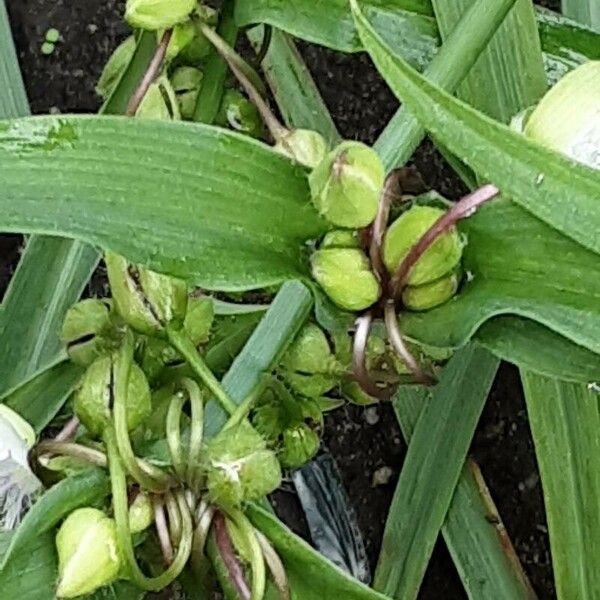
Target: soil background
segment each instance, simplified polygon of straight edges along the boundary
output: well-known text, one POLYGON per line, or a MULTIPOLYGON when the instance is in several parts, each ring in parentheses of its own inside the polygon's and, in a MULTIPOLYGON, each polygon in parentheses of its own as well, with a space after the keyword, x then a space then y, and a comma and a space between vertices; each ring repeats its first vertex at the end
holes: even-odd
MULTIPOLYGON (((60 0, 7 0, 15 42, 33 113, 62 112, 95 112, 100 104, 93 87, 110 53, 129 33, 122 21, 123 3, 116 0, 90 0, 71 2, 60 0), (60 30, 61 40, 53 54, 45 57, 39 50, 49 27, 60 30)), ((499 372, 472 445, 471 454, 478 462, 519 556, 540 598, 555 598, 541 487, 519 377, 515 368, 504 364, 499 372)), ((364 536, 371 565, 375 566, 386 517, 406 449, 391 407, 383 405, 369 410, 348 406, 328 416, 324 443, 338 463, 364 536), (372 486, 373 473, 382 467, 390 467, 392 475, 387 484, 372 486)), ((300 48, 343 136, 372 143, 398 106, 396 101, 365 55, 347 56, 301 42, 300 48)), ((423 600, 463 600, 466 595, 444 544, 441 540, 437 545, 419 596, 423 600)), ((425 142, 414 157, 414 163, 429 186, 450 198, 458 198, 464 189, 430 143, 425 142)), ((0 236, 0 297, 4 292, 18 259, 21 242, 20 236, 0 236)), ((293 529, 302 533, 305 529, 296 499, 288 492, 279 492, 275 498, 278 511, 293 529)), ((558 2, 543 3, 556 10, 558 2)))

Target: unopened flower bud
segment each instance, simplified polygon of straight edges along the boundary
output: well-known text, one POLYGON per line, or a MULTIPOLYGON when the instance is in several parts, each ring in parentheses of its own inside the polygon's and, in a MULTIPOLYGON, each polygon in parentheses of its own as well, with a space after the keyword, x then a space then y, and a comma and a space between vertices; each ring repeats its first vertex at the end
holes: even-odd
POLYGON ((184 329, 195 346, 206 343, 209 339, 214 319, 214 302, 209 298, 206 297, 202 298, 189 298, 188 305, 184 321, 184 329))
POLYGON ((110 286, 117 311, 129 326, 137 331, 150 335, 162 332, 167 325, 181 326, 186 316, 188 299, 187 292, 187 286, 184 281, 139 267, 130 263, 124 257, 106 251, 105 258, 110 286))
POLYGON ((320 245, 320 249, 333 248, 360 248, 360 242, 357 231, 349 230, 334 230, 327 233, 324 237, 320 245))
MULTIPOLYGON (((104 356, 95 360, 87 369, 74 395, 74 404, 75 412, 86 428, 93 434, 100 435, 110 420, 114 401, 114 368, 112 356, 104 356)), ((150 390, 145 375, 136 364, 132 364, 130 370, 127 393, 127 422, 129 431, 135 429, 150 414, 151 408, 150 390)))
POLYGON ((171 28, 178 24, 186 21, 196 6, 196 0, 126 0, 125 20, 134 28, 149 30, 153 31, 171 28))
POLYGON ((278 141, 274 147, 275 150, 293 160, 309 168, 316 168, 324 159, 328 150, 327 143, 324 137, 316 131, 305 129, 293 129, 278 141))
MULTIPOLYGON (((414 245, 431 226, 443 215, 444 211, 435 207, 425 206, 413 206, 394 221, 387 231, 383 248, 383 256, 386 267, 390 273, 394 273, 414 245)), ((455 269, 460 262, 462 256, 463 244, 455 227, 439 236, 435 241, 423 254, 411 269, 407 281, 408 285, 420 285, 432 282, 442 277, 455 269)))
POLYGON ((380 158, 373 149, 359 142, 344 141, 335 149, 314 169, 309 178, 312 200, 319 213, 336 226, 355 229, 368 226, 374 219, 377 213, 380 195, 384 184, 385 172, 380 158))
POLYGON ((238 507, 244 502, 258 500, 278 487, 281 481, 281 472, 279 463, 274 453, 266 448, 266 442, 246 421, 239 425, 224 430, 211 440, 207 448, 207 489, 212 502, 222 507, 238 507))
POLYGON ((158 81, 150 85, 136 112, 136 117, 145 119, 162 120, 180 120, 180 115, 176 97, 169 80, 165 77, 161 77, 158 81))
MULTIPOLYGON (((212 44, 200 30, 198 27, 195 27, 196 31, 194 38, 191 42, 181 49, 178 57, 183 64, 194 65, 198 65, 211 54, 213 48, 212 44)), ((207 25, 215 27, 218 23, 218 11, 211 7, 201 4, 196 9, 196 17, 207 25)))
POLYGON ((107 62, 97 83, 96 87, 96 91, 105 101, 110 96, 130 62, 134 54, 136 46, 135 37, 131 35, 117 47, 107 62))
POLYGON ((129 518, 130 532, 133 534, 140 533, 149 527, 154 521, 154 511, 150 497, 146 492, 139 492, 132 503, 129 508, 129 518))
POLYGON ((339 365, 330 347, 327 337, 321 328, 313 323, 308 323, 303 328, 295 339, 286 353, 283 360, 283 365, 287 370, 306 374, 325 373, 334 373, 339 370, 339 365))
POLYGON ((74 304, 67 312, 63 324, 61 338, 66 347, 70 358, 77 364, 85 366, 89 365, 103 352, 111 348, 110 337, 117 334, 111 318, 111 305, 109 300, 87 299, 74 304))
POLYGON ((191 119, 194 113, 198 96, 201 88, 203 76, 202 71, 193 67, 185 66, 181 66, 176 69, 171 78, 171 83, 176 96, 179 107, 180 113, 183 119, 191 119))
MULTIPOLYGON (((196 28, 191 21, 186 21, 186 22, 176 25, 173 30, 166 52, 165 59, 167 61, 171 61, 175 58, 192 42, 196 35, 196 28)), ((157 31, 157 42, 160 43, 165 31, 157 31)))
POLYGON ((219 112, 216 119, 217 124, 223 126, 227 126, 234 130, 259 139, 263 133, 263 122, 254 104, 248 100, 245 96, 235 89, 228 89, 224 93, 219 112))
POLYGON ((453 273, 430 283, 419 286, 407 286, 402 293, 402 300, 404 305, 409 309, 415 311, 426 311, 443 304, 452 298, 457 292, 459 281, 457 273, 453 273))
POLYGON ((600 61, 589 61, 564 76, 542 99, 529 118, 525 127, 525 135, 534 139, 544 145, 593 168, 600 169, 600 61))
POLYGON ((116 524, 101 511, 94 508, 78 508, 65 519, 56 536, 56 545, 58 556, 59 579, 56 594, 58 598, 72 598, 89 594, 95 590, 111 583, 118 578, 122 565, 122 561, 118 548, 116 524))
POLYGON ((318 452, 320 445, 320 438, 318 434, 304 423, 302 423, 294 427, 286 429, 283 433, 283 437, 278 457, 283 467, 290 468, 297 468, 309 462, 318 452))
POLYGON ((341 308, 352 311, 358 311, 366 309, 379 299, 381 291, 379 283, 364 252, 359 249, 339 249, 334 248, 316 251, 311 258, 313 276, 333 302, 341 308))

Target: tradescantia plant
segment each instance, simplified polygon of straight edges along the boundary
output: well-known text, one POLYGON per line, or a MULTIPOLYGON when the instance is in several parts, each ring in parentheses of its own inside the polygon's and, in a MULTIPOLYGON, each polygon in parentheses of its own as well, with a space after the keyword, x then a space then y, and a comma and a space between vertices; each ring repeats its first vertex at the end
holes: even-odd
MULTIPOLYGON (((415 598, 438 531, 443 530, 470 598, 529 598, 533 593, 510 545, 485 528, 473 547, 461 519, 476 527, 473 511, 490 516, 485 486, 462 470, 471 436, 498 362, 488 351, 521 367, 528 377, 548 376, 583 388, 600 377, 599 251, 600 63, 598 33, 534 11, 530 0, 482 0, 447 3, 411 0, 392 7, 369 1, 229 1, 217 10, 194 0, 127 0, 124 18, 133 31, 108 60, 97 86, 105 116, 16 117, 8 102, 19 102, 13 89, 0 104, 9 119, 0 121, 0 228, 32 235, 0 312, 0 346, 7 357, 0 369, 0 525, 8 540, 0 562, 0 587, 13 596, 27 590, 18 579, 26 553, 40 598, 96 597, 105 587, 123 599, 181 584, 189 597, 206 597, 217 588, 230 599, 415 598), (287 471, 308 465, 320 450, 325 413, 347 403, 366 405, 393 399, 405 434, 413 439, 390 516, 373 589, 350 577, 299 539, 270 513, 265 498, 280 486, 287 471), (374 147, 339 137, 288 38, 275 28, 346 51, 365 49, 403 106, 374 147), (516 48, 535 70, 520 75, 522 106, 471 106, 451 95, 466 77, 463 98, 489 43, 510 46, 510 37, 529 40, 516 48), (455 204, 422 186, 402 164, 421 139, 424 127, 474 190, 455 204), (51 296, 38 329, 17 337, 24 291, 39 275, 51 296), (422 432, 429 426, 445 435, 446 422, 458 423, 456 443, 439 440, 449 454, 430 460, 422 432), (107 297, 78 299, 100 255, 107 269, 107 297), (257 55, 250 59, 236 53, 237 26, 246 26, 257 55), (431 508, 419 518, 402 520, 414 507, 402 504, 409 488, 431 508), (447 464, 436 488, 422 488, 441 458, 447 464), (552 85, 546 94, 536 14, 552 85), (285 125, 271 108, 263 74, 272 86, 285 125), (444 33, 453 9, 460 13, 451 34, 444 33), (248 290, 259 291, 263 304, 247 303, 248 290), (513 128, 499 122, 515 116, 513 128)), ((594 598, 593 552, 580 579, 571 580, 566 566, 555 564, 560 598, 594 598)), ((543 471, 553 549, 567 547, 551 510, 557 503, 551 468, 543 471)), ((594 519, 584 520, 587 535, 600 536, 594 519)), ((556 555, 579 566, 582 556, 556 555)))

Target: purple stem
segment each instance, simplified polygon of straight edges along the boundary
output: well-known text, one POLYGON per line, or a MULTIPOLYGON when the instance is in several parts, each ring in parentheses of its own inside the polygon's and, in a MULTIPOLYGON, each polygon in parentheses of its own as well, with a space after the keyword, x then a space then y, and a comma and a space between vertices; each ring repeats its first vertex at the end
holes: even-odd
POLYGON ((215 538, 218 551, 229 574, 230 579, 240 597, 244 600, 250 600, 251 596, 251 592, 243 571, 243 569, 235 554, 227 529, 225 519, 222 513, 217 511, 214 516, 213 521, 215 529, 215 538))
POLYGON ((77 431, 80 424, 78 417, 74 416, 64 425, 62 430, 55 436, 54 441, 59 442, 66 442, 71 440, 75 435, 77 431))
POLYGON ((170 41, 173 33, 173 29, 168 29, 165 32, 152 58, 144 75, 137 88, 133 94, 128 104, 125 114, 127 116, 135 116, 138 109, 151 84, 154 82, 160 70, 170 41))
POLYGON ((158 496, 153 496, 153 503, 155 524, 163 557, 167 565, 169 565, 173 562, 174 554, 173 548, 171 543, 169 530, 166 519, 164 503, 163 499, 158 496))

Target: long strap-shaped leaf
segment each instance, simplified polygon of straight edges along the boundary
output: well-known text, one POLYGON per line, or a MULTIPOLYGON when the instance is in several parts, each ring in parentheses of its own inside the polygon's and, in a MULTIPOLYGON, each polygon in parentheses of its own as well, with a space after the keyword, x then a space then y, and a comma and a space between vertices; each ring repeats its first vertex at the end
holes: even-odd
POLYGON ((600 4, 595 0, 562 0, 562 10, 564 14, 579 22, 584 23, 600 32, 600 4))
POLYGON ((529 420, 534 440, 537 460, 540 471, 549 530, 552 559, 557 595, 560 600, 582 599, 589 600, 595 599, 600 589, 600 573, 597 567, 600 556, 600 509, 598 501, 600 494, 600 415, 598 393, 594 390, 588 390, 585 385, 568 383, 522 371, 529 420))
POLYGON ((394 54, 372 27, 361 11, 357 0, 350 0, 360 35, 376 65, 394 92, 411 110, 435 138, 475 170, 479 176, 494 183, 524 208, 589 249, 600 253, 600 211, 597 200, 600 195, 600 173, 572 161, 531 141, 461 102, 429 82, 415 71, 402 59, 394 54), (564 197, 569 197, 569 204, 564 202, 564 197))
MULTIPOLYGON (((27 245, 4 298, 0 314, 0 394, 27 377, 41 366, 51 361, 57 354, 60 342, 57 334, 66 308, 78 298, 97 261, 97 252, 76 241, 34 236, 27 245)), ((14 47, 4 0, 0 0, 0 113, 0 118, 11 118, 29 115, 29 107, 14 47)))
POLYGON ((4 187, 0 199, 0 230, 65 235, 109 249, 156 270, 182 277, 207 288, 233 290, 263 287, 302 275, 306 272, 305 243, 325 232, 326 226, 310 203, 305 171, 263 144, 212 126, 110 117, 42 117, 0 123, 0 179, 4 187))
MULTIPOLYGON (((79 297, 98 261, 98 250, 78 241, 44 236, 32 236, 27 243, 4 299, 0 317, 0 347, 6 351, 0 353, 0 394, 15 386, 21 385, 32 373, 54 361, 60 349, 59 331, 65 312, 79 297)), ((0 118, 10 118, 30 114, 15 55, 3 0, 0 5, 0 89, 7 90, 0 100, 0 118)), ((147 32, 141 35, 131 62, 102 111, 111 114, 124 112, 128 100, 153 53, 155 45, 155 36, 147 32)), ((57 392, 55 399, 64 401, 70 389, 65 387, 62 394, 57 392)), ((26 398, 22 407, 27 413, 26 398)))
MULTIPOLYGON (((540 471, 549 530, 553 569, 558 599, 580 598, 594 599, 600 586, 600 578, 596 566, 600 557, 600 510, 597 499, 600 495, 600 414, 597 394, 592 386, 568 383, 522 370, 521 372, 530 424, 534 440, 537 460, 540 471)), ((564 13, 600 29, 600 6, 593 0, 563 0, 564 13)))
POLYGON ((497 360, 485 350, 471 344, 457 353, 443 371, 438 385, 428 397, 422 398, 423 406, 415 427, 409 417, 411 407, 403 404, 403 389, 399 391, 396 405, 400 422, 404 424, 405 434, 413 429, 407 453, 387 520, 379 562, 374 581, 375 588, 392 597, 402 599, 416 598, 427 565, 440 530, 443 524, 465 461, 475 427, 478 421, 497 369, 497 360))

